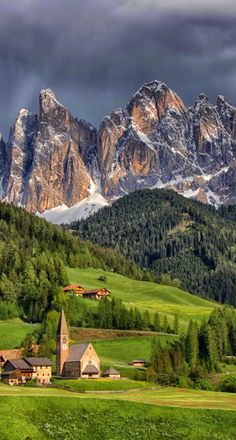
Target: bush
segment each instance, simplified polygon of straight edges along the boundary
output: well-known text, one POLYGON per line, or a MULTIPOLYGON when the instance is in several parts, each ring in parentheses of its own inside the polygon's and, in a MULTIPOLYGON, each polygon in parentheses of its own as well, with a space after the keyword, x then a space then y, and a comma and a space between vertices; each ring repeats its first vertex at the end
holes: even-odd
POLYGON ((214 389, 213 385, 207 380, 205 379, 200 379, 196 381, 194 388, 196 389, 209 391, 213 391, 214 389))
POLYGON ((16 305, 12 303, 10 303, 3 301, 0 300, 0 320, 4 320, 11 319, 17 317, 19 317, 19 312, 16 305))
POLYGON ((236 375, 231 375, 229 376, 223 380, 220 387, 221 391, 229 392, 232 393, 236 393, 236 375))
POLYGON ((178 378, 177 385, 178 387, 183 388, 192 388, 193 386, 193 382, 189 377, 185 376, 181 376, 178 378))
POLYGON ((100 277, 99 275, 98 281, 101 281, 106 283, 107 282, 107 278, 106 275, 101 275, 100 277))

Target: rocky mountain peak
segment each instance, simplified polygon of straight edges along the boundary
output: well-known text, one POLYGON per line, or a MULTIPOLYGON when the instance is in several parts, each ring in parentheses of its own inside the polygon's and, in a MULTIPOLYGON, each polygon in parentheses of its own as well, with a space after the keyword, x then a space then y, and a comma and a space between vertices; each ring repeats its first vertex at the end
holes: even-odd
POLYGON ((42 89, 39 96, 40 110, 40 112, 42 112, 46 113, 57 107, 59 104, 60 106, 62 105, 58 102, 54 93, 51 89, 42 89))
POLYGON ((2 185, 1 192, 3 197, 16 204, 21 204, 31 211, 43 212, 59 206, 73 207, 82 201, 89 200, 90 195, 99 190, 99 197, 109 200, 140 188, 172 188, 189 197, 195 197, 206 203, 221 204, 235 199, 236 139, 236 108, 229 104, 224 97, 219 95, 216 106, 210 103, 206 94, 200 94, 191 108, 186 108, 181 98, 163 82, 155 80, 143 84, 130 100, 125 108, 118 108, 105 117, 98 130, 89 122, 75 118, 57 99, 54 93, 49 89, 41 90, 39 98, 39 114, 33 114, 25 109, 21 109, 11 132, 6 146, 0 135, 0 174, 2 185))

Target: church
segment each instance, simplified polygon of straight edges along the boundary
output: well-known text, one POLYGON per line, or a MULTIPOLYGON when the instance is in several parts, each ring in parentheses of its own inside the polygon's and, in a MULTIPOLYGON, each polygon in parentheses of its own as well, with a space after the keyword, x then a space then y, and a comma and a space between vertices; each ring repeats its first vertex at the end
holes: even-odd
POLYGON ((100 378, 100 360, 96 352, 91 343, 86 343, 69 345, 69 333, 63 309, 59 320, 56 338, 56 372, 57 376, 72 378, 100 378))

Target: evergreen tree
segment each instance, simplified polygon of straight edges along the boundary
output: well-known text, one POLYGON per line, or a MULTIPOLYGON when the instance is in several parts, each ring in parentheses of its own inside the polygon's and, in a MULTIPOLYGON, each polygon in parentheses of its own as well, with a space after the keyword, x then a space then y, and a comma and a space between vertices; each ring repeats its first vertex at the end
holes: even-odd
POLYGON ((199 352, 198 333, 198 328, 197 323, 191 320, 189 324, 185 342, 185 358, 191 369, 192 370, 193 370, 197 367, 198 361, 199 352))
POLYGON ((179 333, 179 318, 177 312, 174 317, 174 322, 173 326, 174 334, 178 335, 179 333))
POLYGON ((154 316, 153 325, 153 330, 157 332, 160 332, 161 331, 161 327, 160 316, 158 312, 156 312, 154 316))

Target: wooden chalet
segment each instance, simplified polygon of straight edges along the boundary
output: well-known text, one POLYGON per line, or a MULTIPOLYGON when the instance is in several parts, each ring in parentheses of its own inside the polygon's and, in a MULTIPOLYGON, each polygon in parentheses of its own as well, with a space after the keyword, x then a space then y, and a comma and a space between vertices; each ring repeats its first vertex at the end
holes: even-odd
POLYGON ((79 378, 83 379, 90 378, 100 378, 100 360, 94 348, 91 343, 76 344, 69 346, 69 333, 67 325, 65 318, 64 312, 62 310, 59 322, 57 332, 56 361, 56 370, 57 376, 72 378, 79 378))
POLYGON ((99 301, 104 297, 109 295, 110 293, 110 291, 105 288, 98 288, 96 289, 86 290, 82 292, 82 297, 84 298, 93 299, 99 301))
POLYGON ((72 292, 78 295, 79 295, 84 291, 86 290, 81 286, 79 285, 69 285, 65 287, 64 286, 64 291, 67 292, 72 292))
POLYGON ((39 384, 51 383, 50 382, 52 374, 52 362, 47 358, 24 358, 22 359, 12 359, 5 362, 1 376, 2 381, 11 385, 16 385, 23 384, 30 380, 35 380, 39 384))
POLYGON ((146 361, 141 359, 136 359, 138 360, 133 360, 131 363, 132 366, 137 367, 145 367, 146 363, 146 361))
POLYGON ((91 289, 90 290, 86 289, 79 285, 69 285, 65 287, 64 286, 64 291, 67 292, 72 292, 77 295, 83 298, 88 299, 93 299, 99 301, 100 301, 102 297, 108 296, 110 293, 110 291, 105 288, 101 288, 91 289))

